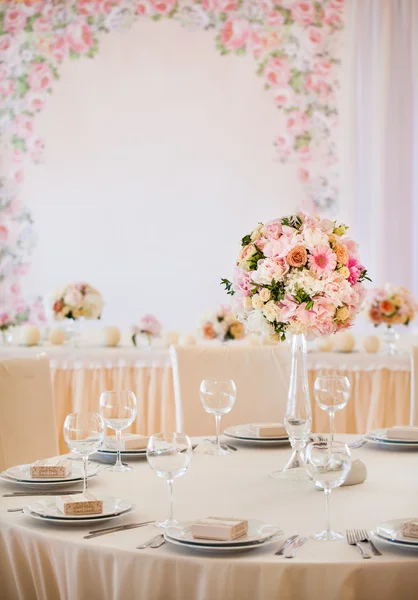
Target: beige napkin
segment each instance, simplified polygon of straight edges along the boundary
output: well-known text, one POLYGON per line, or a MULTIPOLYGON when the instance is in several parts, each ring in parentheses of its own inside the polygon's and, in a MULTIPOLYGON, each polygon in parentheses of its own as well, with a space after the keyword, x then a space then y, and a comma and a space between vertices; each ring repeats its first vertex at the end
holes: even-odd
POLYGON ((387 435, 388 439, 398 439, 412 441, 418 441, 418 427, 406 426, 396 426, 387 429, 387 435))

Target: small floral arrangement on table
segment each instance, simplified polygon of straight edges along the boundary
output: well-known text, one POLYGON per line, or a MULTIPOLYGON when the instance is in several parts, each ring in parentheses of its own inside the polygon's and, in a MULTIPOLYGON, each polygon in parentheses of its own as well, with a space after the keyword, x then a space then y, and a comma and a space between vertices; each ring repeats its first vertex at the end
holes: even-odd
POLYGON ((53 313, 54 319, 59 320, 67 319, 76 320, 82 317, 89 320, 96 319, 100 319, 103 312, 104 302, 100 292, 88 284, 84 283, 72 283, 57 291, 54 297, 53 306, 53 313))
POLYGON ((215 313, 202 317, 200 327, 200 332, 203 339, 208 340, 213 340, 218 339, 222 341, 233 340, 238 340, 245 337, 245 327, 236 317, 229 305, 221 305, 215 313))
POLYGON ((287 217, 276 219, 265 224, 259 223, 253 231, 242 239, 242 248, 238 257, 233 282, 226 279, 221 280, 228 293, 235 296, 235 309, 241 320, 247 321, 247 332, 271 336, 275 340, 285 340, 288 332, 295 334, 306 334, 312 337, 325 336, 350 327, 362 306, 366 292, 362 282, 368 278, 366 270, 359 260, 356 242, 346 236, 347 227, 330 220, 302 213, 298 213, 287 217))
POLYGON ((161 324, 155 316, 151 314, 146 314, 140 319, 139 323, 132 326, 132 341, 135 346, 137 346, 137 336, 141 336, 142 338, 146 340, 147 345, 150 346, 153 339, 161 336, 161 332, 162 328, 161 324))
POLYGON ((384 286, 376 288, 370 291, 367 304, 366 314, 369 319, 376 327, 383 323, 389 327, 400 324, 407 325, 413 320, 417 309, 417 305, 410 291, 403 287, 398 287, 388 284, 384 286))

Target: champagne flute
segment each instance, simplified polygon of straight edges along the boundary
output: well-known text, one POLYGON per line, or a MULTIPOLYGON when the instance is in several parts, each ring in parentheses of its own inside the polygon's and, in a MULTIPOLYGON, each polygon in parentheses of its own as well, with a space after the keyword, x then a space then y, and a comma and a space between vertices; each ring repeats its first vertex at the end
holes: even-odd
POLYGON ((103 443, 105 436, 105 425, 102 417, 100 413, 85 412, 87 413, 74 413, 67 415, 64 424, 64 438, 66 443, 70 450, 78 454, 83 458, 84 470, 84 476, 83 495, 87 490, 88 484, 87 480, 88 472, 88 456, 96 452, 103 443))
POLYGON ((330 527, 329 509, 330 497, 332 488, 341 486, 348 476, 351 466, 351 456, 350 451, 347 445, 341 442, 335 442, 331 443, 323 442, 313 442, 308 445, 306 453, 307 474, 314 484, 324 490, 326 501, 326 524, 325 528, 322 532, 312 535, 315 539, 322 540, 336 540, 345 537, 342 533, 333 531, 330 527))
POLYGON ((135 420, 137 413, 137 402, 135 394, 131 391, 124 390, 118 391, 104 391, 100 397, 100 411, 103 417, 105 424, 116 432, 117 454, 116 465, 106 468, 106 470, 120 472, 133 469, 132 467, 123 465, 121 461, 121 438, 122 430, 130 426, 135 420))
POLYGON ((179 524, 174 518, 173 505, 173 480, 184 474, 188 469, 192 456, 192 446, 189 437, 183 433, 157 433, 150 437, 147 448, 147 459, 150 466, 158 476, 167 480, 169 491, 170 505, 168 518, 164 521, 156 524, 165 529, 179 524))
POLYGON ((339 375, 325 375, 316 377, 314 385, 314 395, 316 402, 321 409, 328 412, 330 421, 330 443, 332 444, 334 440, 334 422, 335 412, 345 408, 349 399, 351 386, 347 377, 339 375))
POLYGON ((229 413, 234 405, 236 398, 236 390, 235 381, 231 380, 202 380, 200 387, 200 397, 204 410, 208 413, 215 415, 216 423, 216 440, 214 445, 210 449, 205 451, 206 454, 217 455, 222 455, 229 454, 231 451, 220 446, 220 422, 222 415, 229 413))

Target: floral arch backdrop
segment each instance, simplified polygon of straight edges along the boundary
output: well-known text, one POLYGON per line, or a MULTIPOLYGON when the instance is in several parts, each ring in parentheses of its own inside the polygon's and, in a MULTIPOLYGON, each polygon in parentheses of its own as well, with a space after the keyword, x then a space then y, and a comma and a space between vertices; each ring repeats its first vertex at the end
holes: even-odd
POLYGON ((24 166, 27 161, 42 162, 45 142, 37 135, 35 117, 41 111, 59 76, 60 65, 64 59, 94 58, 99 49, 101 35, 121 27, 129 26, 140 18, 150 18, 156 22, 164 18, 176 20, 184 27, 191 30, 206 30, 213 36, 216 49, 221 55, 232 54, 239 56, 249 53, 253 56, 257 75, 284 118, 283 131, 271 132, 274 150, 280 162, 295 161, 298 166, 298 175, 305 188, 304 206, 330 213, 337 203, 337 161, 335 137, 337 122, 336 91, 338 87, 343 6, 344 0, 121 0, 29 0, 6 2, 0 1, 0 132, 1 137, 0 190, 0 302, 12 298, 15 304, 21 303, 19 277, 26 273, 30 263, 30 254, 36 239, 31 212, 19 201, 19 191, 24 179, 24 166))

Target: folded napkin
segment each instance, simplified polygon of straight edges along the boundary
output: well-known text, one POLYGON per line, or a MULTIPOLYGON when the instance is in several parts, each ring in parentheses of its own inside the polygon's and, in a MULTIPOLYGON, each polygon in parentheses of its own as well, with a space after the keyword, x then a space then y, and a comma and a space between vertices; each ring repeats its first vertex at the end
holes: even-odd
POLYGON ((248 531, 248 521, 239 519, 229 518, 209 517, 193 523, 191 530, 193 538, 201 539, 227 541, 236 539, 245 535, 248 531))
MULTIPOLYGON (((149 441, 149 436, 145 436, 138 434, 128 434, 123 436, 122 437, 122 441, 121 448, 127 450, 139 450, 146 449, 149 441)), ((106 436, 105 448, 117 450, 117 445, 116 436, 106 436)))
POLYGON ((397 439, 413 441, 418 441, 418 427, 404 426, 396 426, 387 429, 387 439, 397 439))
POLYGON ((418 519, 414 519, 404 523, 402 527, 402 533, 404 537, 418 538, 418 519))
POLYGON ((367 469, 365 464, 361 459, 357 459, 352 462, 350 471, 345 481, 342 485, 345 486, 355 485, 363 483, 367 477, 367 469))
POLYGON ((63 515, 78 515, 99 514, 103 513, 103 500, 98 499, 96 496, 88 492, 73 495, 61 496, 56 497, 56 507, 63 515))
POLYGON ((64 478, 71 474, 72 470, 72 464, 69 460, 58 457, 40 460, 38 460, 30 466, 30 476, 33 478, 64 478))
POLYGON ((282 423, 262 423, 258 424, 250 424, 249 428, 251 433, 261 438, 268 437, 276 437, 287 436, 287 431, 282 423))

